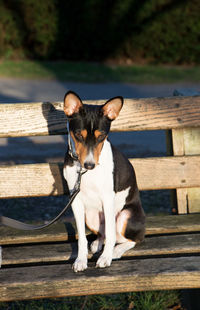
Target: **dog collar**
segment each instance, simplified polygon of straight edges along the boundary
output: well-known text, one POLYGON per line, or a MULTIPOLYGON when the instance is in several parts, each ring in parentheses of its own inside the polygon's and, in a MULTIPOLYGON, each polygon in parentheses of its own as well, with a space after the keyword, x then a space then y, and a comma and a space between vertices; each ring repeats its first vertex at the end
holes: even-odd
POLYGON ((78 157, 76 152, 74 140, 72 139, 69 128, 69 122, 67 122, 68 139, 68 148, 69 148, 68 150, 69 154, 74 160, 78 161, 78 157))

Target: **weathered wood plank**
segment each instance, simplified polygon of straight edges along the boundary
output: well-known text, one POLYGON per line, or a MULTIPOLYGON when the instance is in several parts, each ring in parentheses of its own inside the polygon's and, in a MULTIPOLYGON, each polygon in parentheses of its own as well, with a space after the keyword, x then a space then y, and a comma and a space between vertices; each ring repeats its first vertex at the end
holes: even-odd
POLYGON ((67 192, 67 186, 65 181, 63 177, 62 168, 62 164, 56 164, 52 163, 48 164, 37 164, 9 166, 1 166, 0 171, 0 198, 22 197, 31 196, 42 196, 61 195, 67 192))
MULTIPOLYGON (((178 156, 183 156, 185 155, 184 138, 184 129, 172 129, 172 137, 173 151, 173 155, 178 156)), ((188 193, 188 188, 182 189, 178 188, 180 189, 176 189, 177 205, 178 213, 181 214, 187 214, 188 212, 188 201, 187 197, 188 193)))
MULTIPOLYGON (((150 130, 163 129, 190 127, 199 127, 200 115, 200 96, 196 96, 192 97, 181 97, 159 98, 131 99, 125 99, 125 103, 118 119, 112 123, 112 130, 115 131, 150 130)), ((66 118, 63 112, 63 103, 29 103, 25 104, 0 104, 0 137, 11 137, 36 135, 61 134, 66 134, 66 118)), ((101 104, 106 101, 99 100, 97 101, 87 101, 84 103, 93 104, 101 104)))
POLYGON ((161 216, 157 216, 147 217, 146 230, 146 235, 161 234, 177 233, 182 232, 193 232, 200 231, 200 214, 190 214, 186 215, 177 215, 161 216))
MULTIPOLYGON (((77 239, 76 229, 73 218, 69 218, 66 222, 62 223, 57 223, 45 229, 38 231, 22 231, 1 226, 0 229, 0 245, 5 245, 24 244, 31 243, 52 242, 56 242, 58 241, 63 242, 77 239)), ((190 214, 188 215, 177 215, 155 216, 147 217, 146 230, 146 235, 170 234, 177 233, 200 232, 200 214, 190 214)), ((88 230, 88 234, 90 233, 88 230)))
POLYGON ((136 172, 137 180, 139 189, 142 190, 165 189, 184 188, 197 186, 198 188, 200 179, 200 173, 196 170, 200 169, 200 165, 199 156, 184 156, 182 157, 170 157, 154 158, 134 159, 130 159, 130 161, 134 167, 136 172))
POLYGON ((152 290, 180 289, 185 288, 200 288, 200 257, 178 257, 174 258, 138 259, 124 262, 118 261, 114 261, 110 268, 102 269, 94 268, 94 263, 90 263, 88 268, 85 272, 76 274, 71 270, 71 266, 66 264, 61 265, 43 266, 8 269, 2 269, 0 273, 0 301, 6 301, 39 298, 56 297, 73 296, 112 293, 135 291, 152 290))
MULTIPOLYGON (((11 265, 15 265, 33 263, 42 263, 57 262, 73 260, 77 257, 77 243, 60 243, 58 244, 42 244, 30 245, 18 247, 3 247, 3 253, 2 266, 11 265)), ((138 245, 124 254, 123 257, 134 257, 141 256, 160 255, 183 254, 200 253, 200 234, 186 234, 188 235, 155 236, 150 238, 146 238, 144 242, 138 245)), ((93 254, 89 253, 88 258, 92 258, 93 254)))
MULTIPOLYGON (((11 166, 0 166, 0 198, 24 197, 29 196, 38 196, 61 195, 67 192, 67 187, 62 175, 62 165, 54 163, 50 164, 34 164, 11 166)), ((135 169, 139 188, 141 190, 166 189, 181 188, 196 187, 200 187, 200 156, 183 156, 181 157, 170 157, 154 158, 134 159, 130 159, 130 161, 133 165, 135 169)))
POLYGON ((188 208, 188 188, 178 188, 177 190, 176 188, 177 200, 178 210, 178 214, 187 214, 188 208))
MULTIPOLYGON (((200 129, 198 128, 190 128, 186 129, 183 129, 184 143, 184 151, 185 149, 184 155, 196 155, 200 154, 200 129)), ((188 188, 187 191, 188 211, 190 213, 200 212, 200 189, 196 188, 188 188)))
POLYGON ((183 129, 173 129, 172 132, 172 136, 173 150, 173 154, 176 156, 183 156, 185 151, 184 148, 184 144, 183 129))
POLYGON ((65 223, 56 223, 42 230, 30 231, 23 231, 10 228, 2 226, 0 226, 0 245, 17 244, 37 243, 48 242, 54 242, 74 240, 78 238, 77 237, 75 229, 74 220, 69 219, 69 221, 65 223))
MULTIPOLYGON (((185 128, 183 129, 173 129, 172 132, 173 152, 175 156, 196 155, 200 154, 200 128, 185 128)), ((200 212, 200 189, 196 188, 186 188, 184 189, 177 189, 177 198, 178 210, 179 214, 186 214, 187 212, 191 213, 200 212)))
MULTIPOLYGON (((174 151, 174 155, 196 155, 200 154, 200 128, 194 128, 191 124, 191 128, 175 129, 172 130, 173 141, 174 151)), ((191 213, 200 212, 200 188, 189 188, 184 190, 178 189, 177 193, 178 213, 191 213)), ((177 96, 199 95, 199 92, 194 92, 183 89, 174 91, 174 95, 177 96)))

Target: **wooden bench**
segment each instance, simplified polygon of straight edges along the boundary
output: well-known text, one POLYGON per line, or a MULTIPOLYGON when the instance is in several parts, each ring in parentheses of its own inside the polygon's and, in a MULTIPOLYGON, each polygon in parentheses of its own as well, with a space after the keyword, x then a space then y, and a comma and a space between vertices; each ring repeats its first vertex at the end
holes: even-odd
MULTIPOLYGON (((128 252, 120 261, 113 261, 111 268, 101 269, 96 269, 94 261, 90 254, 89 268, 84 272, 76 274, 72 271, 71 266, 77 251, 76 232, 72 220, 57 223, 42 231, 26 232, 0 227, 0 243, 3 255, 2 266, 0 273, 0 301, 6 301, 39 298, 112 293, 135 291, 175 289, 185 289, 200 288, 200 213, 200 197, 199 193, 200 179, 200 97, 181 97, 138 99, 126 99, 124 106, 119 117, 112 125, 112 131, 164 130, 171 133, 173 151, 174 155, 163 157, 129 159, 135 168, 140 190, 173 189, 177 191, 177 208, 179 215, 174 215, 147 217, 146 237, 145 242, 128 252)), ((10 137, 66 134, 66 121, 62 103, 32 103, 28 104, 0 104, 0 137, 10 137)), ((67 193, 66 185, 62 175, 62 163, 43 163, 6 166, 0 166, 0 197, 5 198, 39 196, 62 195, 67 193)), ((98 101, 91 103, 98 104, 103 102, 98 101)), ((93 238, 89 233, 89 240, 93 238)))

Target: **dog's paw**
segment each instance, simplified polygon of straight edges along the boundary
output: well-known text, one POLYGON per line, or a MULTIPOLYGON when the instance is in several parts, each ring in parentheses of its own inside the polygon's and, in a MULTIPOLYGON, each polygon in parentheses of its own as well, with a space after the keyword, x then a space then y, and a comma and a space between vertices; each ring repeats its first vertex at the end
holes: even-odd
POLYGON ((113 257, 111 258, 116 259, 120 259, 122 256, 124 252, 122 248, 118 246, 115 246, 113 253, 113 257))
POLYGON ((112 256, 110 257, 111 256, 106 256, 102 254, 99 258, 96 264, 96 267, 101 268, 109 267, 111 264, 112 260, 112 256))
POLYGON ((87 259, 81 259, 77 258, 74 263, 72 269, 73 267, 74 272, 78 272, 83 271, 86 269, 87 269, 87 259))
POLYGON ((125 252, 133 248, 137 244, 133 241, 127 241, 127 242, 119 244, 114 247, 113 255, 113 259, 120 259, 125 252))
POLYGON ((102 240, 98 238, 99 239, 97 239, 91 243, 90 249, 93 254, 100 252, 103 246, 103 240, 102 240))

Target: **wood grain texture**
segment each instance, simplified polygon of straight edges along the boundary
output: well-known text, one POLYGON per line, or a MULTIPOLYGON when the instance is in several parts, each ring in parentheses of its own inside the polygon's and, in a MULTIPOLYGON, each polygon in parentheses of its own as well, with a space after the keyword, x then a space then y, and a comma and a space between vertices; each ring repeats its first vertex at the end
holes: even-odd
MULTIPOLYGON (((185 128, 181 129, 172 129, 172 140, 174 151, 174 155, 195 155, 200 154, 200 128, 185 128)), ((192 189, 177 189, 177 198, 178 212, 182 214, 187 212, 191 213, 200 212, 200 189, 194 188, 192 189)), ((192 96, 199 95, 199 92, 190 91, 183 89, 175 90, 174 95, 177 96, 187 96, 194 95, 192 96)))
MULTIPOLYGON (((62 164, 58 164, 54 163, 50 164, 30 164, 11 166, 0 166, 0 198, 22 197, 31 196, 38 196, 61 195, 67 192, 67 187, 62 175, 62 164)), ((200 156, 183 156, 181 157, 170 157, 154 158, 134 159, 130 159, 130 161, 135 168, 139 190, 170 189, 177 188, 200 187, 200 156)))
POLYGON ((67 186, 65 181, 63 177, 62 168, 62 164, 48 164, 37 164, 9 166, 1 166, 0 171, 0 198, 18 197, 37 196, 42 196, 61 195, 67 192, 67 186))
MULTIPOLYGON (((71 263, 77 253, 77 236, 73 218, 66 223, 57 223, 42 231, 36 231, 26 232, 0 227, 0 243, 3 247, 3 267, 0 271, 0 301, 56 297, 126 292, 133 291, 200 288, 200 214, 188 214, 190 215, 147 217, 146 236, 145 242, 126 253, 122 260, 113 262, 111 268, 101 269, 96 269, 92 258, 89 264, 89 269, 82 273, 76 274, 71 270, 71 263), (30 267, 26 264, 36 264, 30 267)), ((177 188, 181 196, 187 197, 189 190, 195 201, 195 205, 199 205, 198 191, 193 187, 200 187, 200 162, 199 149, 193 153, 190 148, 196 148, 199 143, 200 105, 200 96, 194 97, 183 97, 136 99, 126 99, 122 112, 119 117, 112 125, 112 131, 167 129, 173 129, 176 138, 175 145, 175 157, 136 159, 130 160, 135 168, 140 190, 163 189, 177 188), (195 131, 195 138, 191 147, 190 140, 195 131), (187 142, 190 150, 186 155, 187 142)), ((30 104, 16 104, 0 105, 0 137, 9 137, 62 134, 66 134, 66 121, 62 103, 32 103, 30 104)), ((0 198, 35 196, 60 195, 67 192, 67 187, 62 175, 62 164, 44 164, 9 166, 0 167, 0 198)), ((103 101, 91 102, 86 103, 99 104, 103 101)), ((182 209, 186 208, 186 200, 182 209)))
POLYGON ((66 264, 46 266, 29 267, 2 269, 0 273, 0 301, 40 298, 73 296, 99 294, 149 290, 162 290, 171 289, 194 288, 200 288, 200 257, 176 257, 174 258, 162 258, 138 259, 124 262, 123 265, 121 261, 114 261, 110 268, 102 269, 94 268, 94 263, 90 263, 88 268, 85 272, 76 274, 71 270, 71 266, 66 264))
MULTIPOLYGON (((111 130, 116 131, 150 130, 190 127, 199 127, 200 117, 200 96, 195 96, 193 97, 181 97, 159 98, 131 99, 126 99, 122 110, 117 120, 113 122, 111 130)), ((0 104, 0 137, 12 137, 25 136, 66 134, 66 118, 63 112, 63 103, 53 103, 46 102, 42 103, 10 104, 0 104)), ((99 100, 97 101, 84 101, 88 104, 102 104, 106 101, 99 100)))
POLYGON ((200 231, 200 214, 190 215, 168 216, 153 217, 147 218, 147 234, 153 234, 154 236, 145 239, 145 242, 126 253, 122 261, 113 261, 111 267, 104 269, 96 269, 93 261, 89 262, 89 267, 85 272, 76 274, 72 271, 71 267, 72 261, 75 257, 77 252, 77 243, 59 243, 55 244, 54 241, 71 239, 75 231, 72 222, 68 221, 69 229, 67 229, 67 225, 58 223, 42 231, 30 232, 29 237, 26 232, 15 233, 18 231, 0 227, 0 245, 4 239, 8 238, 11 231, 11 237, 13 245, 18 238, 18 243, 34 242, 36 244, 7 247, 3 246, 3 267, 0 272, 0 301, 6 301, 30 299, 98 294, 138 291, 195 288, 200 288, 200 256, 196 256, 200 251, 200 234, 168 235, 161 236, 162 233, 189 232, 200 231), (53 244, 40 244, 44 240, 53 242, 53 244), (31 266, 25 266, 30 263, 43 265, 31 266), (173 255, 170 257, 164 257, 160 258, 161 255, 173 255), (48 265, 50 261, 53 265, 48 265), (183 253, 184 257, 180 257, 183 253))
POLYGON ((177 156, 181 156, 185 155, 184 143, 184 139, 183 132, 184 134, 184 129, 172 129, 172 135, 173 151, 173 155, 177 156))
POLYGON ((34 231, 23 231, 6 227, 2 226, 0 226, 0 244, 3 245, 24 244, 31 243, 58 242, 73 240, 73 241, 78 238, 77 237, 75 225, 74 220, 72 222, 71 219, 69 221, 65 223, 61 223, 59 222, 52 225, 42 230, 34 231))
MULTIPOLYGON (((184 156, 185 154, 184 135, 184 129, 172 129, 172 139, 173 151, 173 155, 178 156, 184 156)), ((182 189, 178 188, 180 189, 176 189, 177 205, 178 213, 181 214, 187 214, 188 212, 188 189, 186 188, 182 189)))
POLYGON ((185 189, 181 188, 182 189, 178 188, 179 189, 176 189, 177 198, 178 214, 187 214, 188 212, 188 188, 183 188, 185 189))
POLYGON ((185 128, 183 129, 184 141, 184 149, 185 155, 199 155, 200 153, 200 128, 185 128))
MULTIPOLYGON (((173 152, 175 156, 192 155, 196 155, 200 154, 200 128, 185 128, 183 129, 173 129, 172 134, 173 152)), ((186 214, 187 212, 192 213, 200 212, 200 188, 186 188, 184 189, 177 189, 177 200, 178 210, 179 214, 186 214)))
POLYGON ((146 235, 163 234, 177 233, 184 232, 199 232, 200 230, 200 214, 189 214, 185 215, 157 216, 147 217, 146 230, 146 235))
MULTIPOLYGON (((200 154, 200 129, 198 128, 187 128, 189 129, 184 128, 183 130, 184 142, 184 155, 196 155, 200 154)), ((200 189, 196 188, 188 188, 187 192, 188 210, 189 213, 193 213, 200 212, 200 189)))
MULTIPOLYGON (((77 251, 78 247, 77 243, 41 244, 30 245, 18 247, 3 247, 3 255, 2 266, 34 263, 65 262, 73 260, 77 257, 77 251)), ((125 258, 131 258, 141 256, 161 255, 182 254, 200 253, 200 234, 187 234, 183 235, 159 236, 154 236, 150 238, 146 238, 144 242, 140 244, 136 245, 136 247, 126 252, 123 256, 125 258)), ((89 252, 88 258, 90 259, 94 256, 89 252)))
MULTIPOLYGON (((64 223, 60 222, 56 223, 49 227, 43 230, 37 231, 22 231, 1 226, 0 227, 0 245, 11 245, 20 244, 52 242, 58 242, 73 241, 77 239, 76 227, 73 218, 68 218, 64 223)), ((200 214, 189 214, 187 215, 183 215, 155 216, 147 217, 146 228, 146 235, 170 234, 179 233, 183 233, 200 232, 200 214)), ((87 233, 88 234, 92 233, 89 230, 87 233)))
POLYGON ((135 169, 137 178, 138 186, 140 190, 168 189, 181 188, 186 188, 195 186, 199 187, 200 183, 200 174, 198 170, 200 171, 200 156, 181 156, 179 157, 167 157, 136 159, 129 159, 135 169))

